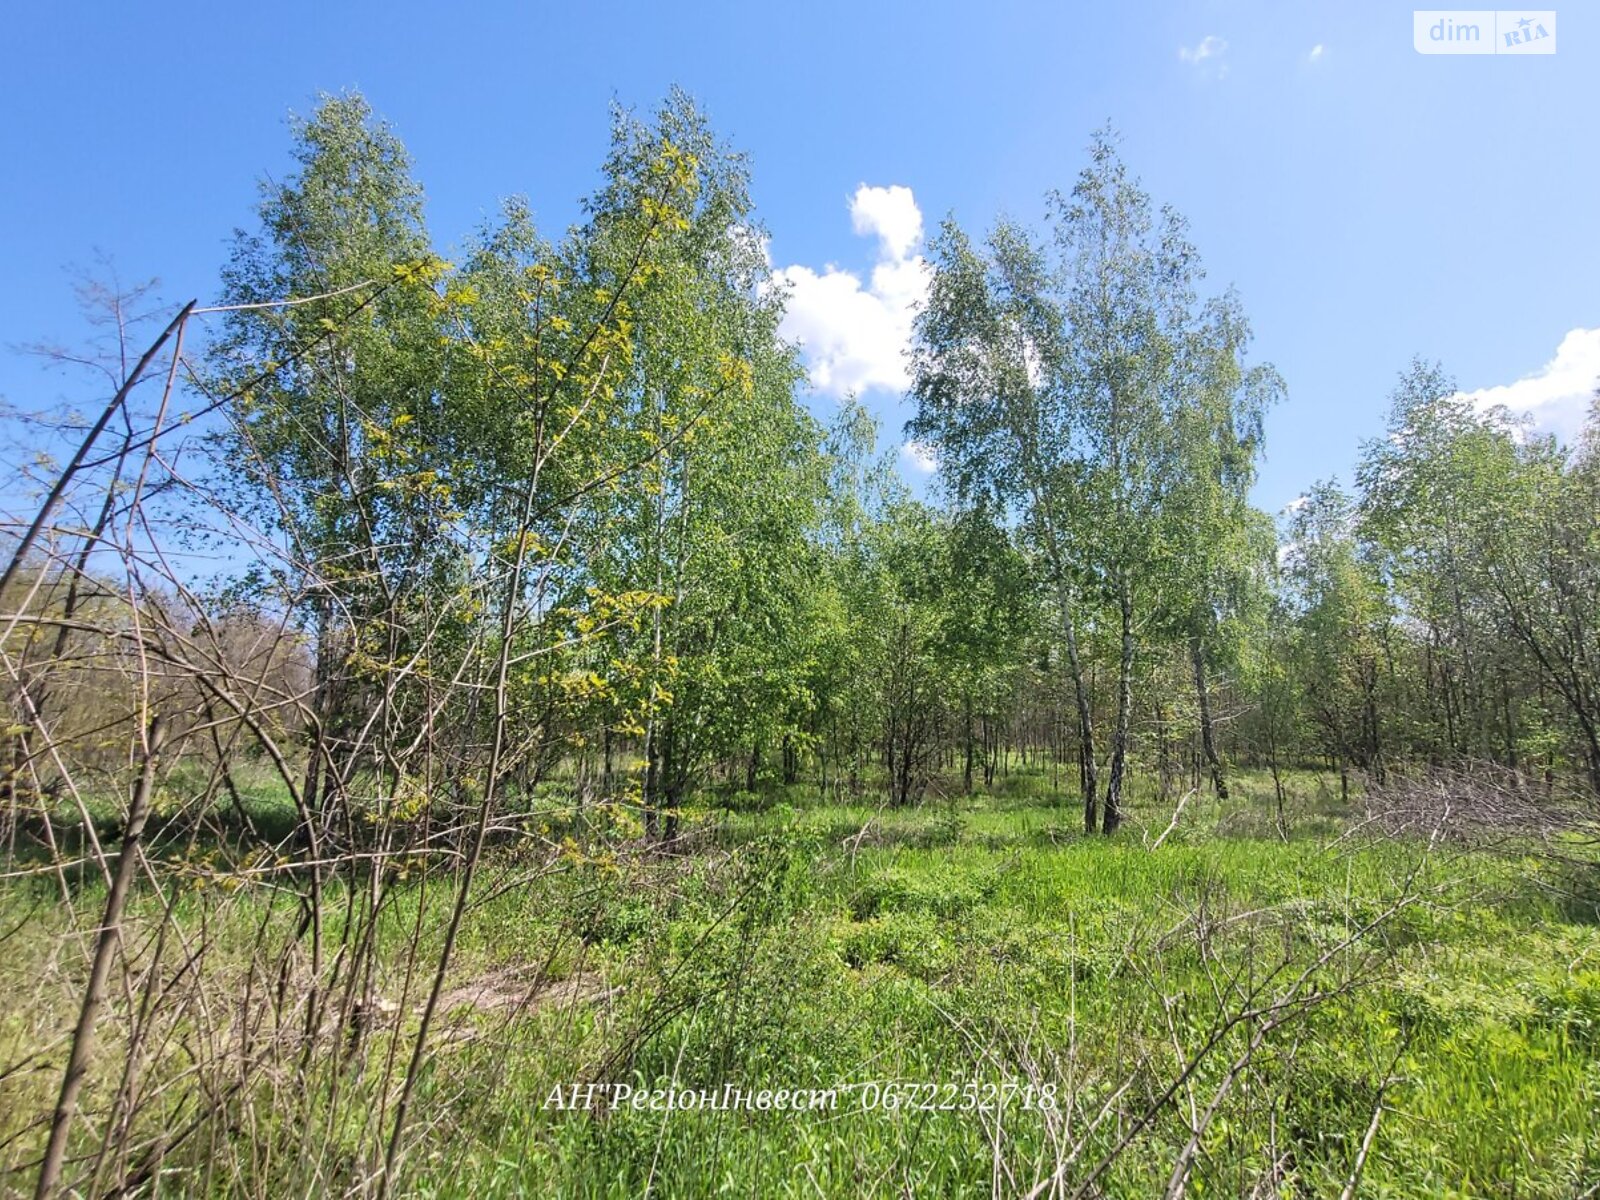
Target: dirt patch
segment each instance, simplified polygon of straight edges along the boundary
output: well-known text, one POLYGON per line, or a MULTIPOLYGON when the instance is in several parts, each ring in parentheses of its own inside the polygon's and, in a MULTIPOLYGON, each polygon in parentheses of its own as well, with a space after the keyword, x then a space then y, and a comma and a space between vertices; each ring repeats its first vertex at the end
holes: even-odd
POLYGON ((447 1013, 464 1009, 492 1013, 596 1003, 610 998, 621 991, 621 987, 608 987, 600 975, 582 973, 560 980, 541 979, 536 968, 514 966, 494 969, 463 985, 450 989, 440 997, 440 1011, 447 1013))

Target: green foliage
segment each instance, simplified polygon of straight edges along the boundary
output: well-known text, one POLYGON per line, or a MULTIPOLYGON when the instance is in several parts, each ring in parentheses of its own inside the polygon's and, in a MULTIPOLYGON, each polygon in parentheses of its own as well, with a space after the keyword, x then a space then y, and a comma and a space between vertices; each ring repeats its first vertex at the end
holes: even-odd
MULTIPOLYGON (((1387 435, 1366 445, 1353 492, 1319 482, 1273 527, 1248 499, 1279 377, 1249 360, 1250 326, 1231 291, 1210 297, 1183 219, 1155 204, 1102 134, 1070 193, 1051 195, 1049 238, 1003 221, 979 242, 948 220, 929 248, 929 299, 916 318, 910 431, 939 456, 935 500, 912 499, 855 400, 825 424, 809 412, 741 156, 675 91, 648 117, 617 111, 599 185, 572 230, 550 237, 515 199, 448 264, 434 250, 405 148, 359 96, 326 97, 295 129, 294 172, 269 186, 224 275, 225 315, 197 382, 227 418, 208 440, 211 526, 181 536, 256 560, 204 596, 172 573, 167 596, 146 581, 167 550, 110 457, 103 510, 128 520, 123 579, 93 576, 103 528, 19 578, 0 911, 0 1166, 26 1170, 51 1119, 37 1065, 69 1043, 71 1013, 107 1017, 71 1137, 94 1187, 137 1176, 126 1148, 144 1146, 148 1186, 211 1193, 1029 1195, 1338 1195, 1370 1140, 1361 1186, 1370 1194, 1570 1196, 1600 1174, 1600 945, 1585 804, 1600 792, 1600 408, 1572 447, 1476 406, 1421 361, 1400 378, 1387 435), (827 1115, 555 1111, 538 1103, 554 1086, 591 1082, 639 1087, 842 1086, 847 1100, 827 1115), (1056 1088, 1063 1109, 860 1108, 863 1088, 1019 1083, 1056 1088), (109 845, 129 831, 128 785, 148 761, 151 811, 124 927, 99 929, 109 845), (1463 761, 1480 766, 1418 818, 1405 777, 1463 761), (119 949, 120 985, 82 1004, 89 935, 119 949), (161 764, 126 717, 157 710, 180 730, 161 764), (117 716, 55 714, 121 687, 117 716), (1085 837, 1060 806, 1075 781, 1084 809, 1085 837), (1495 853, 1471 847, 1461 829, 1495 828, 1495 853)), ((161 495, 192 492, 163 462, 161 495)))

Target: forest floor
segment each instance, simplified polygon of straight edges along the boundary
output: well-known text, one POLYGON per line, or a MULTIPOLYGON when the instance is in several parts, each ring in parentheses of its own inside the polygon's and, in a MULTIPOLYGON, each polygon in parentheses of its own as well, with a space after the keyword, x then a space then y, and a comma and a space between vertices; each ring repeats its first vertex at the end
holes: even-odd
MULTIPOLYGON (((1244 776, 1229 803, 1194 797, 1168 832, 1174 806, 1139 795, 1115 838, 1084 837, 1079 814, 1049 801, 1044 777, 1012 775, 986 795, 935 800, 913 810, 821 803, 814 788, 687 814, 683 854, 637 853, 637 841, 572 826, 553 790, 531 822, 540 851, 497 845, 480 878, 444 992, 414 1110, 421 1144, 407 1157, 401 1194, 428 1196, 1339 1196, 1358 1175, 1360 1196, 1600 1196, 1600 904, 1594 867, 1556 867, 1542 850, 1375 837, 1309 774, 1292 780, 1287 837, 1279 835, 1270 780, 1244 776), (612 1086, 750 1097, 751 1109, 636 1105, 612 1086), (806 1091, 805 1110, 753 1107, 759 1089, 806 1091), (606 1084, 574 1110, 572 1086, 606 1084)), ((361 1141, 403 1061, 427 988, 399 969, 412 938, 428 953, 448 914, 450 886, 424 877, 401 884, 384 927, 384 973, 351 1069, 309 1121, 274 1127, 275 1088, 306 1090, 306 1081, 266 1080, 235 1147, 176 1147, 163 1168, 163 1194, 243 1191, 275 1179, 306 1195, 341 1171, 340 1143, 361 1141)), ((0 1186, 21 1190, 60 1072, 12 1064, 59 1054, 83 981, 47 878, 0 889, 0 1143, 0 1186)), ((265 899, 215 907, 202 887, 174 901, 180 925, 225 947, 272 913, 265 899)), ((181 1036, 145 1068, 171 1077, 174 1127, 183 1095, 181 1036)))

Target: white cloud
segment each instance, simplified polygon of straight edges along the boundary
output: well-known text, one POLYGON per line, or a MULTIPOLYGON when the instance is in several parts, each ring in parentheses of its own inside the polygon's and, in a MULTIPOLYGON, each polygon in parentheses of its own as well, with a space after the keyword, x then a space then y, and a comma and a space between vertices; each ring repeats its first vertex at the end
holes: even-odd
POLYGON ((776 270, 773 281, 789 293, 780 333, 801 347, 814 387, 838 397, 876 387, 902 393, 910 384, 903 353, 910 343, 914 313, 928 292, 928 268, 918 250, 923 236, 922 217, 910 187, 874 187, 862 184, 849 202, 853 231, 878 240, 878 261, 865 281, 859 274, 830 265, 818 270, 798 264, 776 270))
POLYGON ((1307 55, 1307 61, 1314 64, 1320 62, 1323 58, 1325 53, 1325 49, 1324 45, 1319 43, 1310 50, 1307 55))
POLYGON ((924 473, 933 473, 937 468, 937 458, 932 448, 916 440, 909 440, 902 445, 902 455, 913 468, 924 473))
POLYGON ((1180 60, 1187 63, 1200 64, 1209 59, 1219 58, 1227 52, 1228 44, 1224 39, 1216 35, 1207 35, 1194 47, 1180 47, 1178 53, 1180 60))
POLYGON ((1537 427, 1570 439, 1580 430, 1600 380, 1600 328, 1589 329, 1577 328, 1567 333, 1556 349, 1554 357, 1539 369, 1511 383, 1461 393, 1482 409, 1502 405, 1514 414, 1529 416, 1537 427))
POLYGON ((864 184, 858 188, 851 202, 852 225, 858 235, 879 237, 886 257, 901 260, 907 258, 922 239, 923 229, 922 216, 911 189, 901 185, 886 187, 870 187, 864 184))

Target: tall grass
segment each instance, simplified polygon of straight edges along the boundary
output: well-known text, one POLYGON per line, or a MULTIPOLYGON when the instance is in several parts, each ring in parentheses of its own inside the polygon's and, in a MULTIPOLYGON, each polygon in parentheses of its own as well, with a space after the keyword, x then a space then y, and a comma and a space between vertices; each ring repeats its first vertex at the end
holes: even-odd
MULTIPOLYGON (((1148 797, 1117 839, 1082 838, 1048 801, 979 798, 907 811, 778 803, 760 813, 696 812, 689 856, 637 854, 627 842, 593 833, 549 860, 550 833, 488 853, 442 995, 435 1050, 414 1093, 421 1131, 396 1190, 425 1196, 969 1195, 1338 1195, 1358 1168, 1362 1195, 1570 1197, 1600 1177, 1600 1143, 1591 1129, 1600 1094, 1600 925, 1561 901, 1526 862, 1391 839, 1329 841, 1308 833, 1333 816, 1308 803, 1289 838, 1227 833, 1231 812, 1198 804, 1183 835, 1149 849, 1168 816, 1148 797), (843 1087, 838 1109, 829 1112, 567 1111, 545 1107, 552 1088, 587 1082, 680 1088, 843 1087), (887 1081, 938 1085, 1055 1083, 1058 1109, 863 1111, 862 1086, 887 1081)), ((358 1189, 373 1114, 400 1070, 387 1047, 414 1032, 421 1004, 402 974, 411 947, 426 961, 444 932, 450 890, 423 875, 400 883, 380 919, 367 1037, 333 1028, 353 1049, 333 1067, 260 1076, 228 1102, 239 1123, 176 1147, 159 1165, 163 1192, 224 1195, 358 1189), (293 1124, 275 1122, 273 1101, 292 1089, 313 1094, 293 1124)), ((86 934, 50 903, 48 881, 22 879, 0 890, 7 953, 0 957, 0 1158, 13 1191, 23 1188, 42 1133, 32 1116, 48 1106, 64 1013, 80 983, 73 945, 86 934)), ((256 927, 293 918, 293 908, 199 872, 179 895, 135 897, 134 924, 165 902, 175 927, 207 942, 211 975, 246 986, 256 927)), ((242 1036, 226 1016, 194 1012, 174 1021, 140 1065, 168 1087, 146 1119, 179 1125, 194 1107, 190 1039, 242 1036)), ((325 905, 336 923, 347 881, 335 877, 325 905)), ((1259 781, 1248 781, 1235 813, 1261 804, 1259 781)), ((118 1082, 107 1070, 89 1082, 100 1103, 118 1082)))

